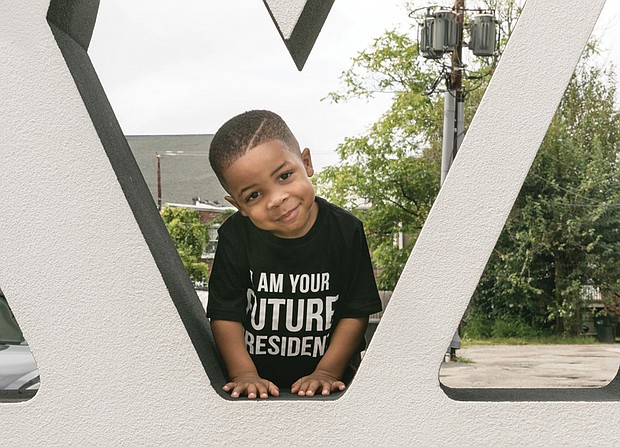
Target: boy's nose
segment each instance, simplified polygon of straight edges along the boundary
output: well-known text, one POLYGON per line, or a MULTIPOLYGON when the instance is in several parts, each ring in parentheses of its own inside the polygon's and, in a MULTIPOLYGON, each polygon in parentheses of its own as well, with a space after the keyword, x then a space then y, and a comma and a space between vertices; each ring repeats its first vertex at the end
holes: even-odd
POLYGON ((278 191, 270 196, 269 204, 269 208, 276 208, 280 206, 281 204, 285 202, 288 197, 288 193, 285 191, 278 191))

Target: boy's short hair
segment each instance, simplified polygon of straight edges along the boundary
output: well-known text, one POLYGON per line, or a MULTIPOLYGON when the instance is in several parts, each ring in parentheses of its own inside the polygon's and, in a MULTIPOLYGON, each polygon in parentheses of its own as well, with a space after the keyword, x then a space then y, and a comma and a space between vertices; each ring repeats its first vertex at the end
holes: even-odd
POLYGON ((266 142, 274 140, 282 140, 292 152, 300 153, 299 143, 283 119, 275 113, 267 110, 251 110, 233 117, 222 125, 215 134, 211 142, 209 152, 209 161, 220 182, 226 189, 226 185, 223 174, 233 163, 251 149, 266 142))

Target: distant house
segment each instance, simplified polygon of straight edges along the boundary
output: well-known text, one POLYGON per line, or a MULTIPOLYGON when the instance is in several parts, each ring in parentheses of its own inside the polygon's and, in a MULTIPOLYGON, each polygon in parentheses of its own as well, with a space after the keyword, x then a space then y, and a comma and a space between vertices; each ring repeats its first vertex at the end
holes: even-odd
POLYGON ((161 197, 163 205, 192 209, 198 212, 201 222, 209 228, 209 242, 200 260, 211 266, 217 244, 217 226, 210 223, 218 216, 235 211, 224 198, 226 193, 220 184, 208 161, 209 146, 214 135, 208 134, 200 135, 160 135, 126 136, 127 140, 153 198, 157 204, 157 155, 160 155, 161 185, 161 197))
POLYGON ((199 198, 203 201, 210 203, 228 205, 224 198, 226 194, 210 166, 208 159, 209 148, 213 135, 209 134, 200 135, 159 135, 125 136, 154 200, 157 204, 157 162, 156 155, 160 154, 162 204, 169 203, 193 203, 193 198, 199 198))

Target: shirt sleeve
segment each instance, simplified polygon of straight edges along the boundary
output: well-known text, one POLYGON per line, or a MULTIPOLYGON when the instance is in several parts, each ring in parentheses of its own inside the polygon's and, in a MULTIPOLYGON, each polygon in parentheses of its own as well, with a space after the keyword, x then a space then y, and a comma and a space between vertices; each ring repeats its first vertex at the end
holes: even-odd
POLYGON ((209 281, 209 293, 207 307, 207 317, 213 320, 226 320, 244 322, 246 318, 247 298, 247 290, 250 286, 247 269, 242 268, 245 264, 243 254, 243 247, 238 238, 234 238, 230 227, 223 225, 219 231, 218 243, 209 281))
POLYGON ((348 273, 348 283, 345 289, 345 295, 338 312, 338 318, 353 318, 364 317, 377 312, 381 311, 382 307, 377 288, 367 242, 364 232, 362 223, 360 221, 353 231, 351 248, 349 251, 349 259, 345 267, 348 273))

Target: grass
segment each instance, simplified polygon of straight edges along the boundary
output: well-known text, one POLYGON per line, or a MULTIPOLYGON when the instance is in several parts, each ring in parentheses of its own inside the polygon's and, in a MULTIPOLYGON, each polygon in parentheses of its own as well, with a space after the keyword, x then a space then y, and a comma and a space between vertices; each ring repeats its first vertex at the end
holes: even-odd
POLYGON ((457 355, 454 360, 452 360, 453 362, 467 364, 471 364, 475 363, 473 360, 463 356, 459 356, 457 355))
POLYGON ((598 344, 599 342, 596 337, 590 336, 568 336, 546 335, 536 335, 538 336, 524 337, 509 337, 505 338, 501 337, 497 337, 478 339, 462 338, 462 346, 483 345, 534 345, 557 344, 598 344))

